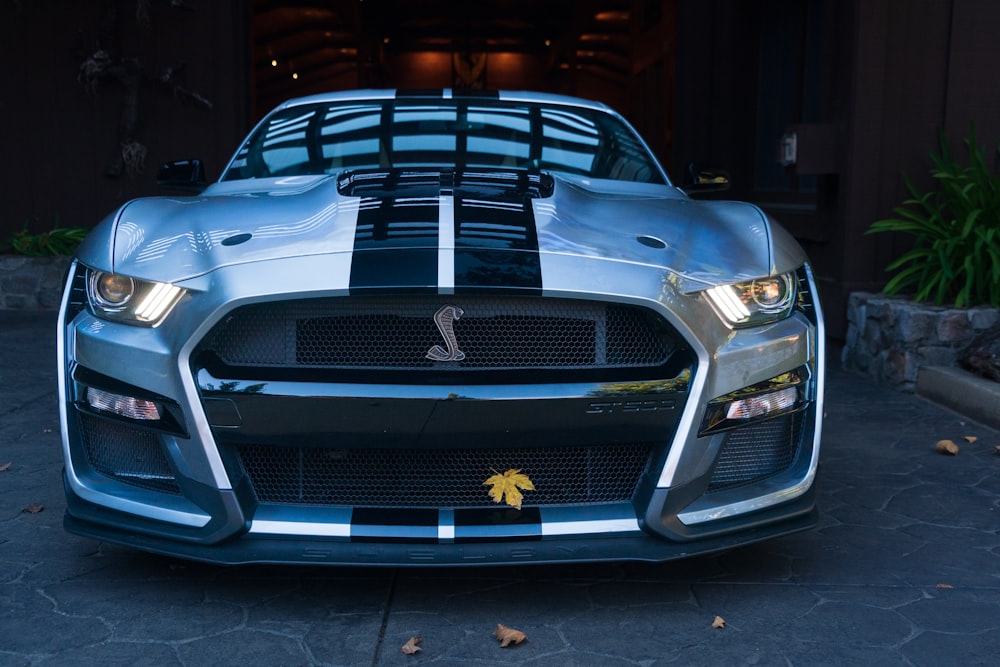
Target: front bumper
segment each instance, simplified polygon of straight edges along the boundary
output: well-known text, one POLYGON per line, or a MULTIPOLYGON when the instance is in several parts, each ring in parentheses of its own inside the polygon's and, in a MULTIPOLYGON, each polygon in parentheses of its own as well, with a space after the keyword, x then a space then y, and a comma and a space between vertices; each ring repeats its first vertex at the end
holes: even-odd
POLYGON ((689 542, 665 541, 641 531, 568 537, 522 538, 488 542, 438 543, 386 542, 314 537, 270 535, 242 533, 217 543, 205 544, 178 541, 175 536, 165 536, 149 529, 155 526, 135 524, 135 518, 86 501, 77 496, 67 481, 66 488, 68 506, 64 521, 65 529, 74 534, 168 556, 224 565, 261 564, 293 564, 391 566, 453 566, 499 564, 533 564, 612 561, 642 561, 659 562, 724 551, 752 543, 784 536, 812 528, 817 522, 814 487, 791 502, 755 515, 753 523, 741 522, 737 531, 689 542))
MULTIPOLYGON (((689 380, 681 391, 647 393, 621 382, 610 397, 603 383, 490 386, 359 386, 309 380, 254 382, 252 378, 216 377, 192 360, 199 339, 235 305, 261 296, 227 294, 216 303, 181 304, 168 327, 142 330, 103 322, 71 305, 68 287, 60 334, 61 404, 66 465, 67 531, 159 553, 219 563, 276 562, 403 565, 626 560, 666 560, 726 549, 808 528, 815 522, 814 491, 822 410, 823 352, 821 316, 797 315, 769 327, 732 332, 721 331, 712 313, 678 315, 654 301, 632 299, 661 310, 690 344, 689 380), (628 431, 631 439, 653 442, 649 459, 631 496, 594 504, 552 503, 523 509, 447 507, 362 507, 262 499, 242 457, 241 447, 263 443, 290 452, 397 447, 401 442, 440 448, 441 438, 456 437, 477 447, 499 447, 531 437, 543 443, 562 436, 559 447, 595 446, 617 431, 628 431), (707 403, 713 398, 799 368, 808 370, 808 402, 796 415, 794 459, 779 472, 706 493, 727 443, 726 434, 698 435, 707 403), (90 381, 110 390, 137 391, 163 403, 176 418, 177 428, 124 424, 125 437, 142 432, 161 458, 150 475, 145 464, 128 475, 109 474, 83 444, 83 422, 103 419, 80 406, 80 387, 90 381), (516 415, 546 405, 532 422, 515 424, 516 415)), ((247 283, 236 274, 227 284, 247 283)))

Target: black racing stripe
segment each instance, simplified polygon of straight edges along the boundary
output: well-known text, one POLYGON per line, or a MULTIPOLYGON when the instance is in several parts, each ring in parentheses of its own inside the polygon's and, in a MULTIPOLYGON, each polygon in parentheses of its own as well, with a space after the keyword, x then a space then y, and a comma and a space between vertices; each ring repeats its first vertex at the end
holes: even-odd
POLYGON ((526 507, 520 510, 503 507, 492 508, 460 509, 455 510, 455 543, 462 543, 542 540, 541 514, 539 508, 526 507))
POLYGON ((351 526, 360 524, 376 526, 432 526, 436 528, 438 524, 438 510, 431 508, 355 508, 352 513, 351 526))
POLYGON ((455 250, 455 293, 465 293, 493 289, 508 289, 512 288, 541 293, 541 278, 538 254, 521 251, 463 250, 455 250))
POLYGON ((515 288, 541 292, 542 280, 536 224, 530 196, 504 197, 478 197, 455 194, 455 292, 496 288, 515 288))
POLYGON ((350 290, 391 290, 435 292, 438 278, 439 202, 438 197, 421 197, 395 198, 390 197, 382 199, 370 198, 362 200, 357 221, 351 270, 350 290))
POLYGON ((356 252, 352 259, 350 290, 369 293, 373 291, 419 293, 436 293, 438 276, 437 269, 438 250, 434 249, 388 249, 356 252))
POLYGON ((393 542, 401 540, 414 543, 438 543, 438 510, 431 509, 355 508, 352 513, 351 524, 351 541, 360 542, 393 542), (392 537, 387 535, 386 527, 391 527, 392 537))

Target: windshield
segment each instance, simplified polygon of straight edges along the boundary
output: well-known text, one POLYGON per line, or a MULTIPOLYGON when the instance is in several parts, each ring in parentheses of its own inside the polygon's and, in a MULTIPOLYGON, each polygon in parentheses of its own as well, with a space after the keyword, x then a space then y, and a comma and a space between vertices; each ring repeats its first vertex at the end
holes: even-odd
POLYGON ((498 167, 559 172, 596 178, 649 183, 665 183, 659 169, 636 135, 613 115, 586 108, 547 104, 460 99, 452 100, 384 100, 325 103, 292 107, 272 114, 245 143, 221 180, 231 180, 299 175, 332 174, 355 168, 434 167, 462 169, 469 167, 498 167))

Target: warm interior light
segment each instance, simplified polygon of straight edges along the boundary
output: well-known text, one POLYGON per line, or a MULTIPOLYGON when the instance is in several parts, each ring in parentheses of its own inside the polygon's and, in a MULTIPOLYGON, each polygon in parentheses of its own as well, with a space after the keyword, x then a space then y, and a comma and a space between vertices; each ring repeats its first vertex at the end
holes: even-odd
POLYGON ((630 14, 627 10, 622 11, 622 10, 615 11, 614 9, 610 11, 601 11, 594 15, 594 19, 603 22, 628 22, 630 14))
POLYGON ((277 67, 277 63, 278 64, 276 59, 272 59, 271 62, 271 66, 273 67, 277 67))
POLYGON ((155 402, 117 394, 94 388, 89 386, 86 391, 86 399, 89 406, 93 409, 111 413, 131 419, 147 421, 156 421, 161 419, 161 412, 159 407, 155 402))

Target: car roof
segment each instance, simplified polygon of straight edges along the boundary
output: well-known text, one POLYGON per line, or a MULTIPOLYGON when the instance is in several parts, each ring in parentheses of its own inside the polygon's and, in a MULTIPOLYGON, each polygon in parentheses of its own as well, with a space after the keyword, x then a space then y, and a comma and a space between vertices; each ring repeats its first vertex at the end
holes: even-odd
POLYGON ((278 106, 275 110, 309 104, 330 102, 388 100, 441 100, 466 99, 486 102, 491 101, 526 102, 546 103, 598 110, 619 115, 603 103, 570 96, 530 91, 471 91, 448 89, 413 90, 397 89, 366 89, 331 92, 290 99, 278 106))

